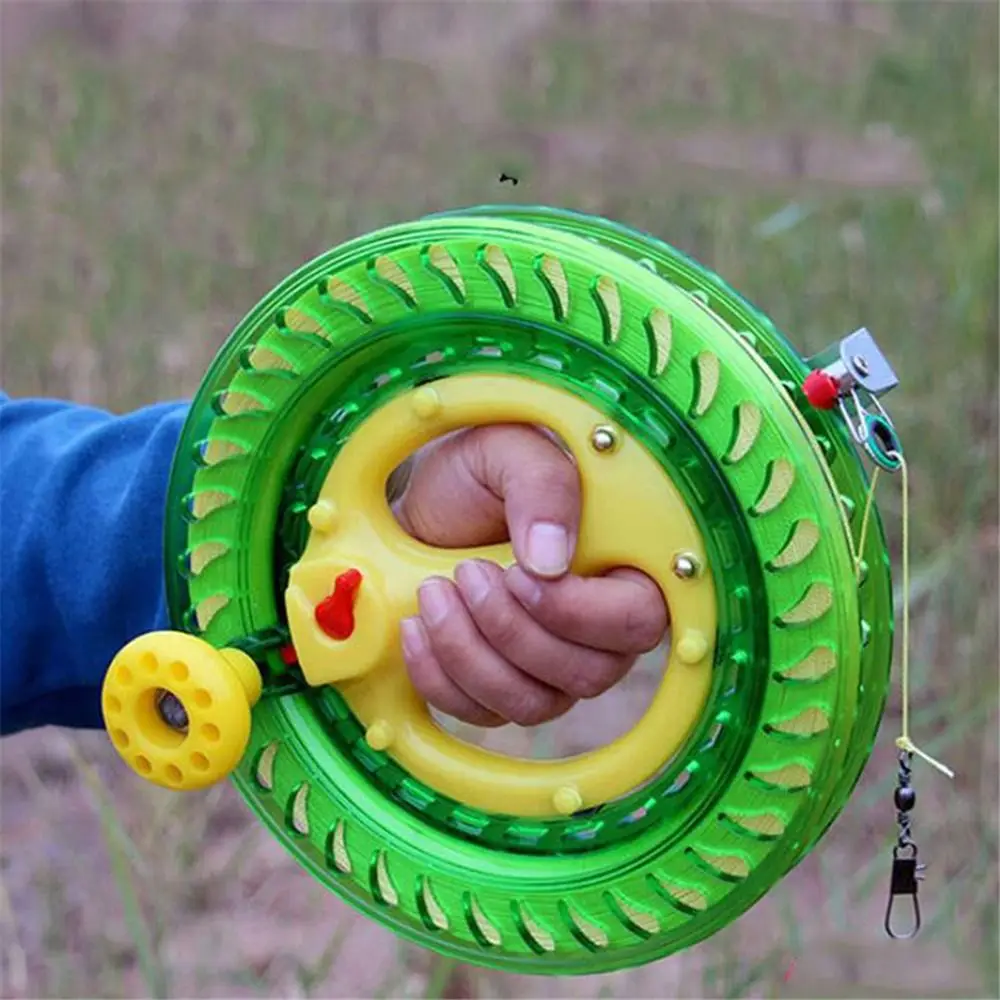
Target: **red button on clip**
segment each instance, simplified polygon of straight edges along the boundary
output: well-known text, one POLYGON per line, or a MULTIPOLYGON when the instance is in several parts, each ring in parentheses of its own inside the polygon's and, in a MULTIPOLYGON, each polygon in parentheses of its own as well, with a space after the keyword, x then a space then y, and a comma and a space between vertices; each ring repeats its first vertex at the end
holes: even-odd
POLYGON ((354 608, 363 577, 359 570, 351 569, 336 577, 333 593, 321 601, 315 608, 315 620, 324 633, 337 640, 345 640, 351 636, 355 627, 354 608))
POLYGON ((802 386, 803 393, 810 404, 814 407, 821 410, 831 410, 836 407, 840 396, 839 387, 835 379, 827 373, 819 370, 814 370, 805 379, 802 386))

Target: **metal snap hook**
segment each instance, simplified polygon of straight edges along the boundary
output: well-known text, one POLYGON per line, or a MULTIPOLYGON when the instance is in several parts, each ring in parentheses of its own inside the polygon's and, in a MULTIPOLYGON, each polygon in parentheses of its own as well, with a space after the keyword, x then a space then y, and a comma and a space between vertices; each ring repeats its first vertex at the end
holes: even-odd
POLYGON ((890 889, 884 924, 888 936, 895 940, 906 940, 915 937, 921 927, 921 915, 917 891, 919 883, 922 879, 925 866, 917 863, 917 847, 913 842, 896 846, 893 850, 893 860, 890 889), (896 902, 899 896, 907 896, 911 899, 912 913, 912 924, 908 930, 898 929, 894 924, 893 915, 896 902), (903 851, 909 851, 908 857, 903 855, 903 851))

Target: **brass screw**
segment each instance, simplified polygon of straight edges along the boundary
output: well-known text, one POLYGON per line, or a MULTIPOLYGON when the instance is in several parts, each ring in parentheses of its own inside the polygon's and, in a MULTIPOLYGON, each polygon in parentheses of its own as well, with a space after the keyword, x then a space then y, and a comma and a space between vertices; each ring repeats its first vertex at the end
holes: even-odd
POLYGON ((591 436, 591 444, 594 450, 600 453, 606 453, 612 451, 616 448, 618 441, 617 435, 614 429, 608 425, 599 425, 593 429, 591 436))
POLYGON ((695 556, 689 553, 682 553, 675 557, 673 565, 673 571, 676 576, 681 579, 690 579, 696 576, 700 568, 698 561, 695 556))

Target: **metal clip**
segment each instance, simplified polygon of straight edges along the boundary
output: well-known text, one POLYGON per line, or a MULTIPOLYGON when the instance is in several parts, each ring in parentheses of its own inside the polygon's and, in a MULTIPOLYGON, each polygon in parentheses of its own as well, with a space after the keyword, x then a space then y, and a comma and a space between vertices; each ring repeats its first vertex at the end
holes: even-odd
POLYGON ((889 937, 896 940, 912 939, 921 927, 921 913, 917 894, 919 881, 923 879, 924 865, 917 862, 918 849, 912 838, 912 824, 911 815, 916 803, 916 795, 912 785, 912 750, 900 749, 898 756, 897 782, 893 797, 896 812, 897 842, 893 849, 893 859, 889 897, 885 916, 884 927, 889 937), (906 932, 898 932, 893 925, 893 910, 896 899, 901 896, 908 896, 912 901, 913 920, 911 928, 906 932))
POLYGON ((821 369, 835 379, 843 396, 859 388, 872 397, 881 397, 900 384, 898 378, 870 332, 863 326, 809 361, 811 367, 821 369))
POLYGON ((867 329, 860 328, 809 361, 815 373, 811 378, 821 377, 822 391, 813 399, 822 398, 822 408, 838 408, 856 443, 864 449, 875 463, 888 471, 898 471, 902 448, 892 422, 879 399, 899 384, 896 374, 867 329), (874 409, 869 410, 862 400, 862 395, 874 409), (849 411, 848 402, 852 404, 853 413, 849 411))
POLYGON ((894 847, 889 899, 886 910, 884 926, 889 937, 895 940, 906 940, 915 937, 921 927, 921 915, 918 897, 918 884, 923 879, 926 866, 917 862, 917 848, 915 844, 909 843, 894 847), (893 925, 893 910, 896 899, 901 896, 909 896, 912 901, 912 925, 908 931, 898 931, 893 925), (911 852, 908 856, 903 857, 900 853, 907 850, 911 852))

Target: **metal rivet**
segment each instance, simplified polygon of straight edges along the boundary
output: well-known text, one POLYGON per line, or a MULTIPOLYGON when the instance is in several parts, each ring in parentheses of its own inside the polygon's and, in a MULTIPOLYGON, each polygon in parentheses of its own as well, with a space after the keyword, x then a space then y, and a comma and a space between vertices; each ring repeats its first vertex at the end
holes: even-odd
POLYGON ((690 579, 696 576, 700 570, 700 565, 696 557, 690 553, 681 553, 675 557, 673 564, 673 569, 674 575, 681 579, 690 579))
POLYGON ((852 357, 851 362, 854 369, 863 377, 869 375, 870 369, 867 359, 863 355, 857 354, 852 357))
POLYGON ((593 429, 591 436, 591 444, 594 450, 600 453, 606 453, 615 449, 618 442, 618 438, 614 428, 608 425, 599 425, 593 429))

